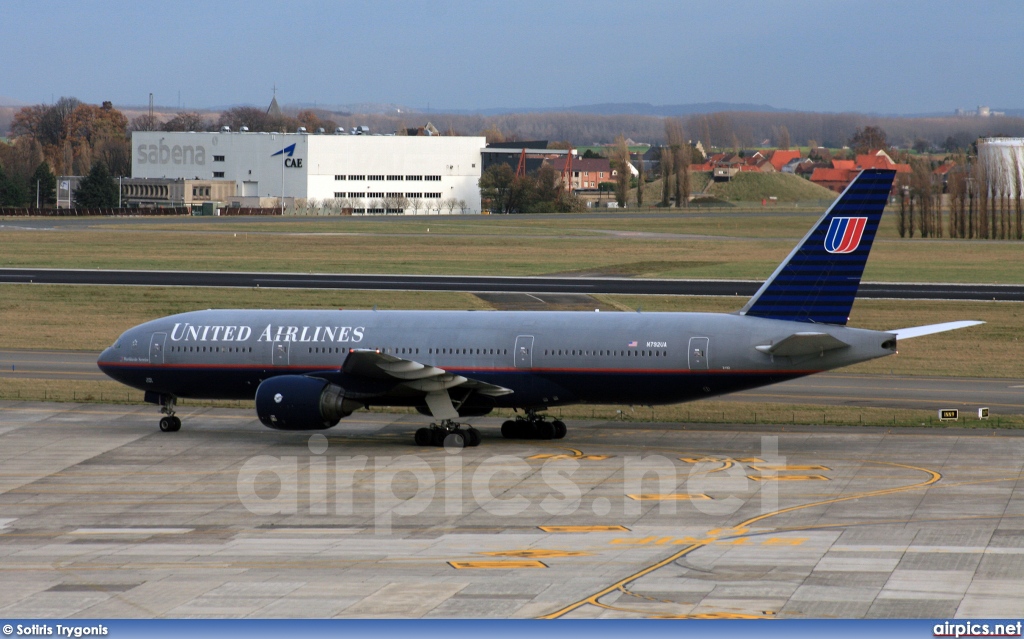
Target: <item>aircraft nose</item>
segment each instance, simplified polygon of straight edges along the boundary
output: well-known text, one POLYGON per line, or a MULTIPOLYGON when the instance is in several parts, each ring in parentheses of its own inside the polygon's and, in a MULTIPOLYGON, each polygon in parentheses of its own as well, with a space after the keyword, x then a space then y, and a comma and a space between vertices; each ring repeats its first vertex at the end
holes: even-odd
POLYGON ((98 367, 102 370, 104 370, 104 364, 112 362, 114 357, 113 354, 113 347, 106 347, 99 356, 97 362, 98 367))

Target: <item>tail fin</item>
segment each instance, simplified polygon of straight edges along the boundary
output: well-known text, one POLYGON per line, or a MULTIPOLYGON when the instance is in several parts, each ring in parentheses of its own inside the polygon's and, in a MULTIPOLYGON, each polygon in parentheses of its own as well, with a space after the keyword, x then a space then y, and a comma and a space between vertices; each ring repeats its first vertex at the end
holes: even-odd
POLYGON ((741 310, 741 315, 816 323, 846 324, 895 175, 893 170, 868 169, 861 172, 848 186, 801 242, 741 310))

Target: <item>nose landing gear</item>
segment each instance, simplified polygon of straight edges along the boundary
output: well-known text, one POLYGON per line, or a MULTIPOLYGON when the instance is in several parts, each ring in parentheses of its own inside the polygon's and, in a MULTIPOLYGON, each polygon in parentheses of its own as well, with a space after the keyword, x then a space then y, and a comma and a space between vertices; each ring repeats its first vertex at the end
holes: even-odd
POLYGON ((159 426, 161 432, 176 432, 180 430, 181 426, 181 420, 175 414, 176 397, 169 395, 161 395, 151 398, 149 393, 146 393, 146 401, 159 404, 161 411, 165 416, 160 419, 159 426))

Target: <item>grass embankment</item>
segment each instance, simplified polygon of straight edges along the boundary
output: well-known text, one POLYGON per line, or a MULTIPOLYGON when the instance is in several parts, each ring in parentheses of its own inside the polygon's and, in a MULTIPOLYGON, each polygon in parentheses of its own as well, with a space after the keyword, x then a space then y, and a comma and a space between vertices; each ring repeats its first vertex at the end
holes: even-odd
MULTIPOLYGON (((813 216, 794 214, 701 215, 656 217, 639 220, 600 217, 530 220, 528 216, 511 216, 496 222, 475 219, 466 222, 489 233, 440 233, 432 221, 399 220, 386 224, 388 232, 371 230, 346 220, 309 222, 309 233, 281 232, 281 223, 243 223, 262 232, 224 231, 220 225, 171 225, 164 231, 149 228, 30 231, 2 230, 0 236, 4 249, 0 265, 47 268, 186 269, 221 271, 262 271, 484 275, 537 275, 577 273, 673 278, 744 279, 761 280, 769 275, 813 222, 813 216), (694 234, 728 236, 736 239, 694 239, 694 234), (182 260, 183 247, 188 247, 189 260, 182 260), (327 225, 334 232, 317 232, 327 225)), ((1020 243, 957 240, 911 241, 895 239, 895 224, 887 217, 865 273, 865 280, 955 282, 1024 283, 1024 269, 1020 268, 1020 243)), ((457 229, 462 221, 448 221, 444 224, 457 229)))
MULTIPOLYGON (((726 203, 757 203, 775 197, 774 203, 786 205, 801 204, 808 207, 823 205, 835 199, 835 193, 796 175, 785 173, 740 172, 729 181, 711 182, 709 173, 691 173, 691 193, 711 197, 726 203)), ((644 203, 649 206, 661 201, 663 180, 660 178, 646 184, 644 188, 644 203)), ((635 189, 630 191, 629 202, 635 202, 635 189)))
MULTIPOLYGON (((168 314, 206 308, 382 308, 486 309, 490 307, 472 294, 351 291, 296 291, 257 289, 216 289, 0 285, 0 348, 98 350, 110 344, 125 328, 168 314)), ((1001 303, 859 300, 854 307, 851 326, 886 329, 966 318, 988 321, 983 326, 901 342, 900 354, 844 369, 856 373, 947 376, 1020 377, 1020 327, 1024 318, 1024 305, 1001 303)), ((564 418, 711 423, 836 424, 888 426, 929 425, 935 421, 933 411, 728 402, 709 400, 674 406, 647 407, 585 406, 557 409, 564 418)), ((0 399, 141 403, 143 394, 111 381, 7 379, 0 386, 0 399)), ((732 312, 744 301, 714 297, 596 296, 610 306, 626 310, 642 306, 645 311, 693 311, 732 312)), ((967 415, 961 426, 1024 427, 1024 418, 997 416, 987 422, 976 422, 967 415)), ((227 406, 250 408, 252 402, 202 402, 185 400, 183 406, 227 406)))

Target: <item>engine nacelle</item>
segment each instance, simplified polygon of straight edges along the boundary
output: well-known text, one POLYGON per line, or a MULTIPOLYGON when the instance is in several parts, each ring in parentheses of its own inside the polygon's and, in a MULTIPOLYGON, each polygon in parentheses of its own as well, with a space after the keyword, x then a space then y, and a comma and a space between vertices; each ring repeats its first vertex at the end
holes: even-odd
POLYGON ((323 379, 298 375, 281 375, 264 380, 257 389, 255 399, 257 415, 263 424, 274 429, 295 431, 318 430, 332 427, 363 404, 346 398, 344 389, 323 379))

